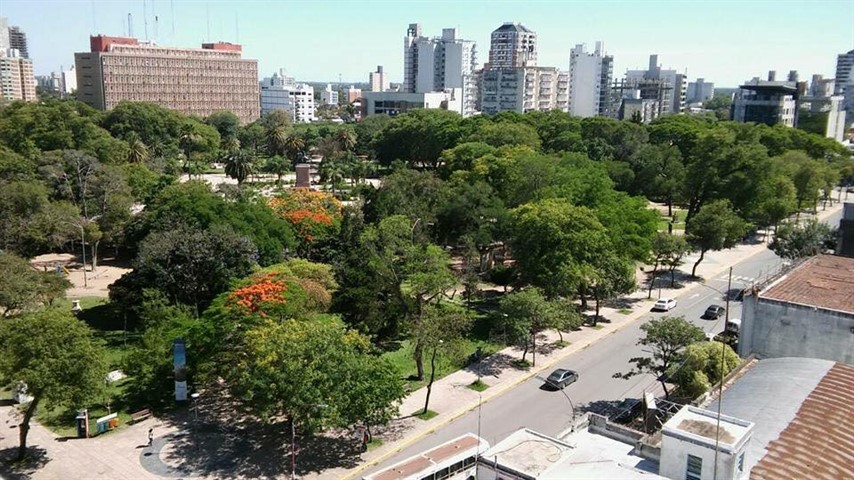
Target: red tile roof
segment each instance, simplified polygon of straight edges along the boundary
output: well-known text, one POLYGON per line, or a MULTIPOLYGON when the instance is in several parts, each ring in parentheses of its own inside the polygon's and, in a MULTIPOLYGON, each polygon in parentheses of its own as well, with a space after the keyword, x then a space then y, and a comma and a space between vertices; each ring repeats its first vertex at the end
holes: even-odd
POLYGON ((798 479, 829 480, 854 479, 854 366, 836 363, 803 402, 795 417, 776 439, 768 444, 767 453, 752 470, 750 478, 756 480, 798 479))
POLYGON ((781 280, 759 295, 759 299, 770 299, 854 313, 854 258, 829 255, 819 255, 796 268, 781 280))

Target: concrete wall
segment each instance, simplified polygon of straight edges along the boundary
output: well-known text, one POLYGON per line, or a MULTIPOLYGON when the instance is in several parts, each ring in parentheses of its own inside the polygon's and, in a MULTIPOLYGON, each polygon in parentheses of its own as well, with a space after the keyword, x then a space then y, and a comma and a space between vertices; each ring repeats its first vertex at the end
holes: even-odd
POLYGON ((739 354, 743 357, 754 353, 758 358, 803 357, 823 359, 850 364, 854 364, 854 315, 836 311, 794 304, 749 295, 744 298, 742 324, 739 339, 739 354))
MULTIPOLYGON (((659 475, 670 479, 682 479, 686 478, 688 454, 702 459, 701 479, 713 479, 714 475, 715 452, 713 448, 696 444, 663 434, 659 467, 659 475)), ((721 450, 718 454, 717 480, 732 480, 746 477, 745 472, 738 472, 736 463, 737 455, 744 453, 744 445, 741 450, 734 455, 721 450)))

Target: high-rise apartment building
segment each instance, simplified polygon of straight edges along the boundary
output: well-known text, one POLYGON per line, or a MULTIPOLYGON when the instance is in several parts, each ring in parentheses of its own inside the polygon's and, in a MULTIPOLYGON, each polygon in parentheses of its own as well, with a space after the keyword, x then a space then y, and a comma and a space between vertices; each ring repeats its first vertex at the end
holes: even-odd
POLYGON ((17 50, 9 49, 7 51, 8 55, 0 56, 0 100, 13 101, 19 100, 28 101, 36 101, 36 84, 34 76, 32 62, 28 59, 20 57, 17 50))
POLYGON ((835 89, 834 94, 839 95, 844 93, 848 85, 854 85, 854 50, 844 53, 838 55, 837 60, 835 78, 835 89))
POLYGON ((231 111, 245 124, 257 119, 260 114, 258 72, 257 60, 242 59, 242 46, 228 43, 204 43, 200 49, 161 46, 139 42, 136 38, 99 36, 90 36, 90 52, 75 53, 75 65, 77 73, 78 99, 100 110, 109 110, 123 101, 149 102, 190 115, 204 117, 218 111, 231 111))
POLYGON ((5 55, 7 50, 10 48, 10 41, 8 27, 8 21, 6 17, 0 16, 0 55, 5 55))
POLYGON ((481 111, 485 114, 495 114, 502 111, 515 111, 519 112, 559 110, 564 111, 568 110, 569 73, 553 67, 527 67, 523 68, 492 69, 483 71, 481 82, 481 111))
POLYGON ((458 38, 458 31, 453 28, 443 29, 442 36, 432 38, 421 36, 420 24, 410 24, 405 40, 404 57, 404 80, 403 91, 411 93, 426 93, 457 89, 462 90, 463 115, 468 116, 475 113, 477 98, 475 71, 476 67, 476 47, 474 42, 458 38))
POLYGON ((613 57, 605 55, 602 42, 596 42, 594 51, 590 53, 585 51, 585 45, 581 44, 576 45, 570 52, 570 57, 568 103, 568 110, 572 115, 582 117, 589 117, 607 114, 610 96, 609 91, 612 80, 613 68, 613 57))
POLYGON ((487 69, 515 68, 524 67, 532 67, 537 65, 536 33, 522 25, 506 22, 491 33, 491 39, 487 69))
POLYGON ((705 81, 704 78, 699 78, 694 82, 689 82, 687 86, 686 101, 688 103, 701 103, 711 99, 714 97, 714 83, 705 81))
POLYGON ((382 92, 390 90, 390 81, 388 76, 383 70, 383 66, 377 66, 377 71, 369 73, 369 82, 371 91, 376 92, 382 92))
POLYGON ((19 50, 21 58, 29 59, 26 34, 17 26, 10 26, 8 28, 9 48, 19 50))
MULTIPOLYGON (((673 113, 680 113, 685 110, 688 84, 686 76, 673 70, 665 70, 660 67, 657 55, 650 55, 648 69, 642 70, 627 70, 625 78, 616 82, 612 88, 616 97, 615 102, 619 102, 623 99, 655 100, 658 110, 657 116, 673 113)), ((620 111, 619 107, 615 111, 620 111)))
POLYGON ((294 78, 286 75, 283 69, 269 77, 264 78, 259 82, 261 107, 261 114, 264 115, 275 110, 281 110, 289 112, 292 116, 294 123, 309 123, 315 120, 314 88, 309 84, 295 82, 294 78))

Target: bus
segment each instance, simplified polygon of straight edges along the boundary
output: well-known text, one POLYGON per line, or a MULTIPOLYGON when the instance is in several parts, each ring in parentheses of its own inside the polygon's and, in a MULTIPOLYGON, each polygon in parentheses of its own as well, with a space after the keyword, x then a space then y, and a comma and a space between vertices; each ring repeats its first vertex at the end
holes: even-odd
POLYGON ((468 433, 426 451, 408 458, 398 463, 361 478, 365 480, 464 480, 475 477, 476 463, 478 456, 489 448, 489 444, 483 439, 472 433, 468 433))

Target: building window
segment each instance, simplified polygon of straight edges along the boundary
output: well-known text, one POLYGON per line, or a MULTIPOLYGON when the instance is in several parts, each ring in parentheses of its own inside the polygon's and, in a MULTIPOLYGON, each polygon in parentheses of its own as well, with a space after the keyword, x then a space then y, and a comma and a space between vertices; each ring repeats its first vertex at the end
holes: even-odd
POLYGON ((701 480, 702 462, 702 458, 694 456, 689 454, 687 459, 686 480, 701 480))
POLYGON ((743 453, 739 456, 738 465, 738 470, 739 472, 743 472, 744 470, 744 460, 745 454, 743 453))

